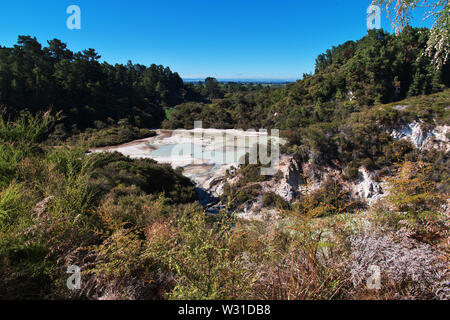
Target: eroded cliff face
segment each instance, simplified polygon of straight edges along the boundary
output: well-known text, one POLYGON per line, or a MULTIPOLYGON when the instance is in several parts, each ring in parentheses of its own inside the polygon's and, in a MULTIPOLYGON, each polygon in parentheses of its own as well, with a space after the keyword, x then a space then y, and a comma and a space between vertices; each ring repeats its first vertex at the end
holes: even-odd
MULTIPOLYGON (((348 191, 355 200, 359 200, 372 205, 384 197, 388 192, 387 182, 377 180, 377 171, 371 171, 364 167, 359 168, 359 175, 357 179, 353 181, 349 181, 344 178, 344 168, 340 168, 338 164, 332 167, 328 166, 321 166, 310 163, 304 163, 300 164, 291 156, 283 155, 280 163, 279 174, 273 177, 268 181, 261 183, 263 193, 275 193, 290 203, 310 192, 320 189, 324 184, 327 179, 331 178, 341 184, 343 190, 348 191)), ((450 150, 449 138, 450 134, 450 127, 446 125, 437 125, 433 128, 427 128, 421 121, 416 121, 395 128, 389 131, 390 135, 395 139, 403 139, 411 142, 411 144, 421 152, 431 150, 442 151, 448 153, 450 150)), ((265 209, 262 203, 262 196, 256 198, 252 204, 248 205, 242 216, 248 218, 255 218, 264 214, 273 214, 273 209, 269 210, 265 209)), ((235 177, 234 179, 228 182, 232 184, 239 182, 239 177, 235 177)))
POLYGON ((384 188, 385 184, 381 182, 376 181, 376 172, 372 172, 363 167, 359 168, 359 178, 354 182, 349 184, 348 188, 351 192, 353 197, 358 199, 365 200, 369 204, 374 203, 384 196, 384 188))
POLYGON ((401 140, 407 140, 411 142, 418 150, 422 151, 434 149, 438 151, 450 152, 450 144, 448 139, 450 132, 450 126, 444 125, 438 125, 433 128, 435 129, 424 129, 424 124, 421 122, 416 121, 400 126, 391 131, 391 135, 394 139, 401 140))
POLYGON ((300 186, 304 184, 305 182, 302 176, 302 170, 300 166, 294 158, 289 156, 284 155, 281 158, 279 166, 279 174, 273 178, 269 181, 262 183, 263 190, 266 192, 272 192, 278 195, 285 200, 289 202, 293 201, 299 194, 300 186))
MULTIPOLYGON (((273 193, 290 203, 310 192, 320 189, 327 180, 331 178, 339 183, 356 200, 360 200, 370 205, 381 199, 387 193, 386 184, 376 179, 377 173, 368 170, 364 167, 359 167, 359 177, 353 181, 349 181, 344 178, 344 168, 337 163, 332 166, 321 166, 310 163, 298 163, 294 157, 282 154, 279 165, 279 172, 266 181, 260 183, 262 194, 246 205, 240 216, 247 218, 268 214, 273 217, 277 215, 276 210, 264 208, 262 199, 264 194, 273 193)), ((167 155, 154 154, 150 151, 166 146, 186 142, 179 137, 171 135, 171 132, 161 132, 159 136, 123 145, 94 151, 117 151, 135 158, 152 158, 159 162, 171 163, 173 167, 184 166, 184 174, 196 183, 202 195, 202 200, 206 205, 223 194, 225 184, 236 185, 240 178, 238 174, 229 180, 224 179, 228 172, 236 170, 237 163, 219 165, 211 163, 190 164, 190 159, 181 159, 163 158, 167 155)), ((419 121, 415 121, 392 129, 388 132, 394 139, 410 141, 419 151, 432 150, 450 152, 449 138, 450 134, 450 126, 437 125, 433 128, 429 128, 419 121)), ((187 135, 192 132, 186 131, 187 135)))
POLYGON ((350 192, 353 198, 371 203, 375 202, 381 198, 384 194, 383 189, 384 186, 382 182, 376 181, 376 172, 372 172, 363 167, 359 168, 359 176, 355 181, 349 182, 344 177, 344 173, 341 169, 333 168, 328 166, 324 167, 306 163, 299 166, 295 160, 291 158, 290 167, 285 171, 292 173, 282 180, 283 190, 290 190, 289 195, 296 195, 293 197, 285 197, 283 193, 272 191, 281 196, 286 200, 290 202, 297 196, 301 196, 313 191, 320 189, 329 178, 331 178, 341 184, 344 190, 350 192))
MULTIPOLYGON (((262 200, 265 193, 273 193, 279 196, 289 203, 292 203, 309 193, 317 190, 323 187, 327 181, 331 178, 342 186, 343 190, 349 193, 353 199, 366 203, 370 205, 376 202, 384 196, 385 192, 385 183, 376 180, 376 172, 372 172, 363 167, 359 168, 359 177, 354 181, 347 181, 344 177, 344 172, 336 167, 320 166, 309 163, 300 164, 292 157, 284 155, 280 161, 279 174, 264 182, 260 183, 262 190, 261 194, 250 202, 245 204, 244 208, 239 212, 238 216, 242 218, 253 220, 262 220, 270 216, 271 219, 277 219, 279 212, 272 208, 265 208, 262 200)), ((240 176, 237 176, 226 181, 231 185, 238 184, 240 176)))

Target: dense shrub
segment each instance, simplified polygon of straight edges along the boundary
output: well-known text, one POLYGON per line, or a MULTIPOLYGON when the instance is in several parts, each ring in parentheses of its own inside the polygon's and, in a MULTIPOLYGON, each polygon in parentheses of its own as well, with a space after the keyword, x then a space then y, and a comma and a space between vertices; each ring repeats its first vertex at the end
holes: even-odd
POLYGON ((160 164, 153 160, 149 159, 141 159, 133 160, 117 152, 113 153, 109 153, 92 154, 87 158, 94 163, 90 183, 99 193, 107 193, 113 188, 118 185, 125 186, 137 186, 143 192, 147 194, 158 194, 163 193, 174 202, 185 203, 197 200, 197 196, 192 181, 182 175, 180 171, 174 171, 170 165, 160 164))
POLYGON ((274 207, 281 210, 285 210, 289 208, 289 203, 281 197, 280 196, 273 193, 265 193, 262 199, 263 206, 266 208, 274 207))
POLYGON ((349 191, 343 189, 342 184, 338 181, 332 178, 328 178, 319 189, 313 190, 308 190, 305 195, 298 200, 294 205, 294 209, 297 215, 304 216, 321 217, 349 212, 353 212, 359 208, 363 208, 363 204, 359 201, 352 198, 349 191))
MULTIPOLYGON (((160 165, 150 160, 132 160, 119 154, 104 154, 86 155, 84 146, 76 147, 68 146, 50 147, 40 144, 41 136, 48 134, 54 122, 50 116, 34 117, 25 114, 15 122, 5 120, 0 127, 0 139, 2 151, 0 158, 0 297, 7 299, 29 299, 74 297, 65 284, 67 266, 74 264, 82 265, 88 257, 83 254, 83 248, 102 245, 104 238, 103 234, 117 234, 123 228, 143 228, 170 217, 175 203, 194 202, 197 198, 192 182, 166 165, 160 165)), ((135 241, 135 231, 125 231, 135 241)), ((111 259, 119 259, 112 254, 111 259)))
MULTIPOLYGON (((89 148, 94 148, 118 145, 136 140, 152 137, 156 136, 156 132, 146 129, 142 129, 129 125, 125 125, 118 127, 113 127, 102 129, 87 129, 81 134, 71 137, 68 142, 75 145, 84 142, 89 148)), ((51 135, 49 142, 54 137, 53 143, 61 143, 61 140, 51 135)))
POLYGON ((430 245, 418 242, 402 232, 398 232, 395 234, 390 233, 380 236, 367 234, 355 235, 350 238, 352 249, 352 260, 353 260, 351 272, 353 284, 358 288, 366 287, 366 281, 373 275, 369 266, 374 266, 378 267, 381 273, 381 284, 383 291, 390 294, 392 299, 432 299, 436 298, 435 293, 440 287, 445 278, 445 264, 439 259, 439 255, 430 245))

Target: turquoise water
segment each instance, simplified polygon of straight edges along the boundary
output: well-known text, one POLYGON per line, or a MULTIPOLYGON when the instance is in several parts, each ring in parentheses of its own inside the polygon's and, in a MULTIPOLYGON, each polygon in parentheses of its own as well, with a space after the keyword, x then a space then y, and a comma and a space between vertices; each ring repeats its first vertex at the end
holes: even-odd
POLYGON ((176 145, 174 144, 172 145, 165 145, 156 150, 152 151, 150 154, 151 157, 170 157, 174 148, 176 145))
POLYGON ((206 147, 198 144, 188 143, 183 143, 179 144, 166 145, 162 146, 158 149, 151 152, 149 157, 156 158, 164 158, 173 157, 177 158, 181 156, 184 157, 189 156, 194 159, 203 160, 211 164, 228 164, 237 163, 241 157, 245 155, 247 151, 245 148, 229 148, 226 150, 206 150, 206 147))

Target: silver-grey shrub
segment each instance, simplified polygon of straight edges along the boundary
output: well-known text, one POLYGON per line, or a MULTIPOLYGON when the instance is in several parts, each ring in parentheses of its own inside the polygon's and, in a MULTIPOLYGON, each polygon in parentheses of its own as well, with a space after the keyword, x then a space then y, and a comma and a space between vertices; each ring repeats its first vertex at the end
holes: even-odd
POLYGON ((396 288, 396 293, 393 298, 396 299, 417 299, 442 298, 443 283, 449 283, 445 281, 445 274, 448 268, 439 258, 438 253, 429 245, 410 238, 408 232, 404 230, 396 232, 387 232, 381 236, 371 232, 360 233, 350 237, 350 242, 352 250, 352 254, 351 279, 356 289, 364 288, 368 278, 373 275, 368 268, 373 265, 378 266, 381 270, 381 290, 389 288, 396 288), (440 297, 435 294, 439 291, 441 293, 440 297))

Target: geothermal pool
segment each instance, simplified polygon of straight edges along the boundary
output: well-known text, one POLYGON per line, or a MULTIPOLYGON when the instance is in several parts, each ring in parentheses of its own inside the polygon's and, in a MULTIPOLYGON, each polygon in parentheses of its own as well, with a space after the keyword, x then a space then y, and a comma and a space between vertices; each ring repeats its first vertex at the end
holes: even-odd
POLYGON ((183 167, 183 174, 195 182, 198 187, 217 196, 215 188, 225 175, 227 170, 238 167, 240 159, 257 143, 268 143, 268 139, 284 144, 283 140, 275 136, 270 136, 266 133, 260 132, 233 130, 207 129, 196 129, 192 130, 157 130, 157 136, 111 147, 93 149, 92 152, 112 152, 116 151, 132 158, 149 158, 161 163, 169 164, 174 168, 183 167))

